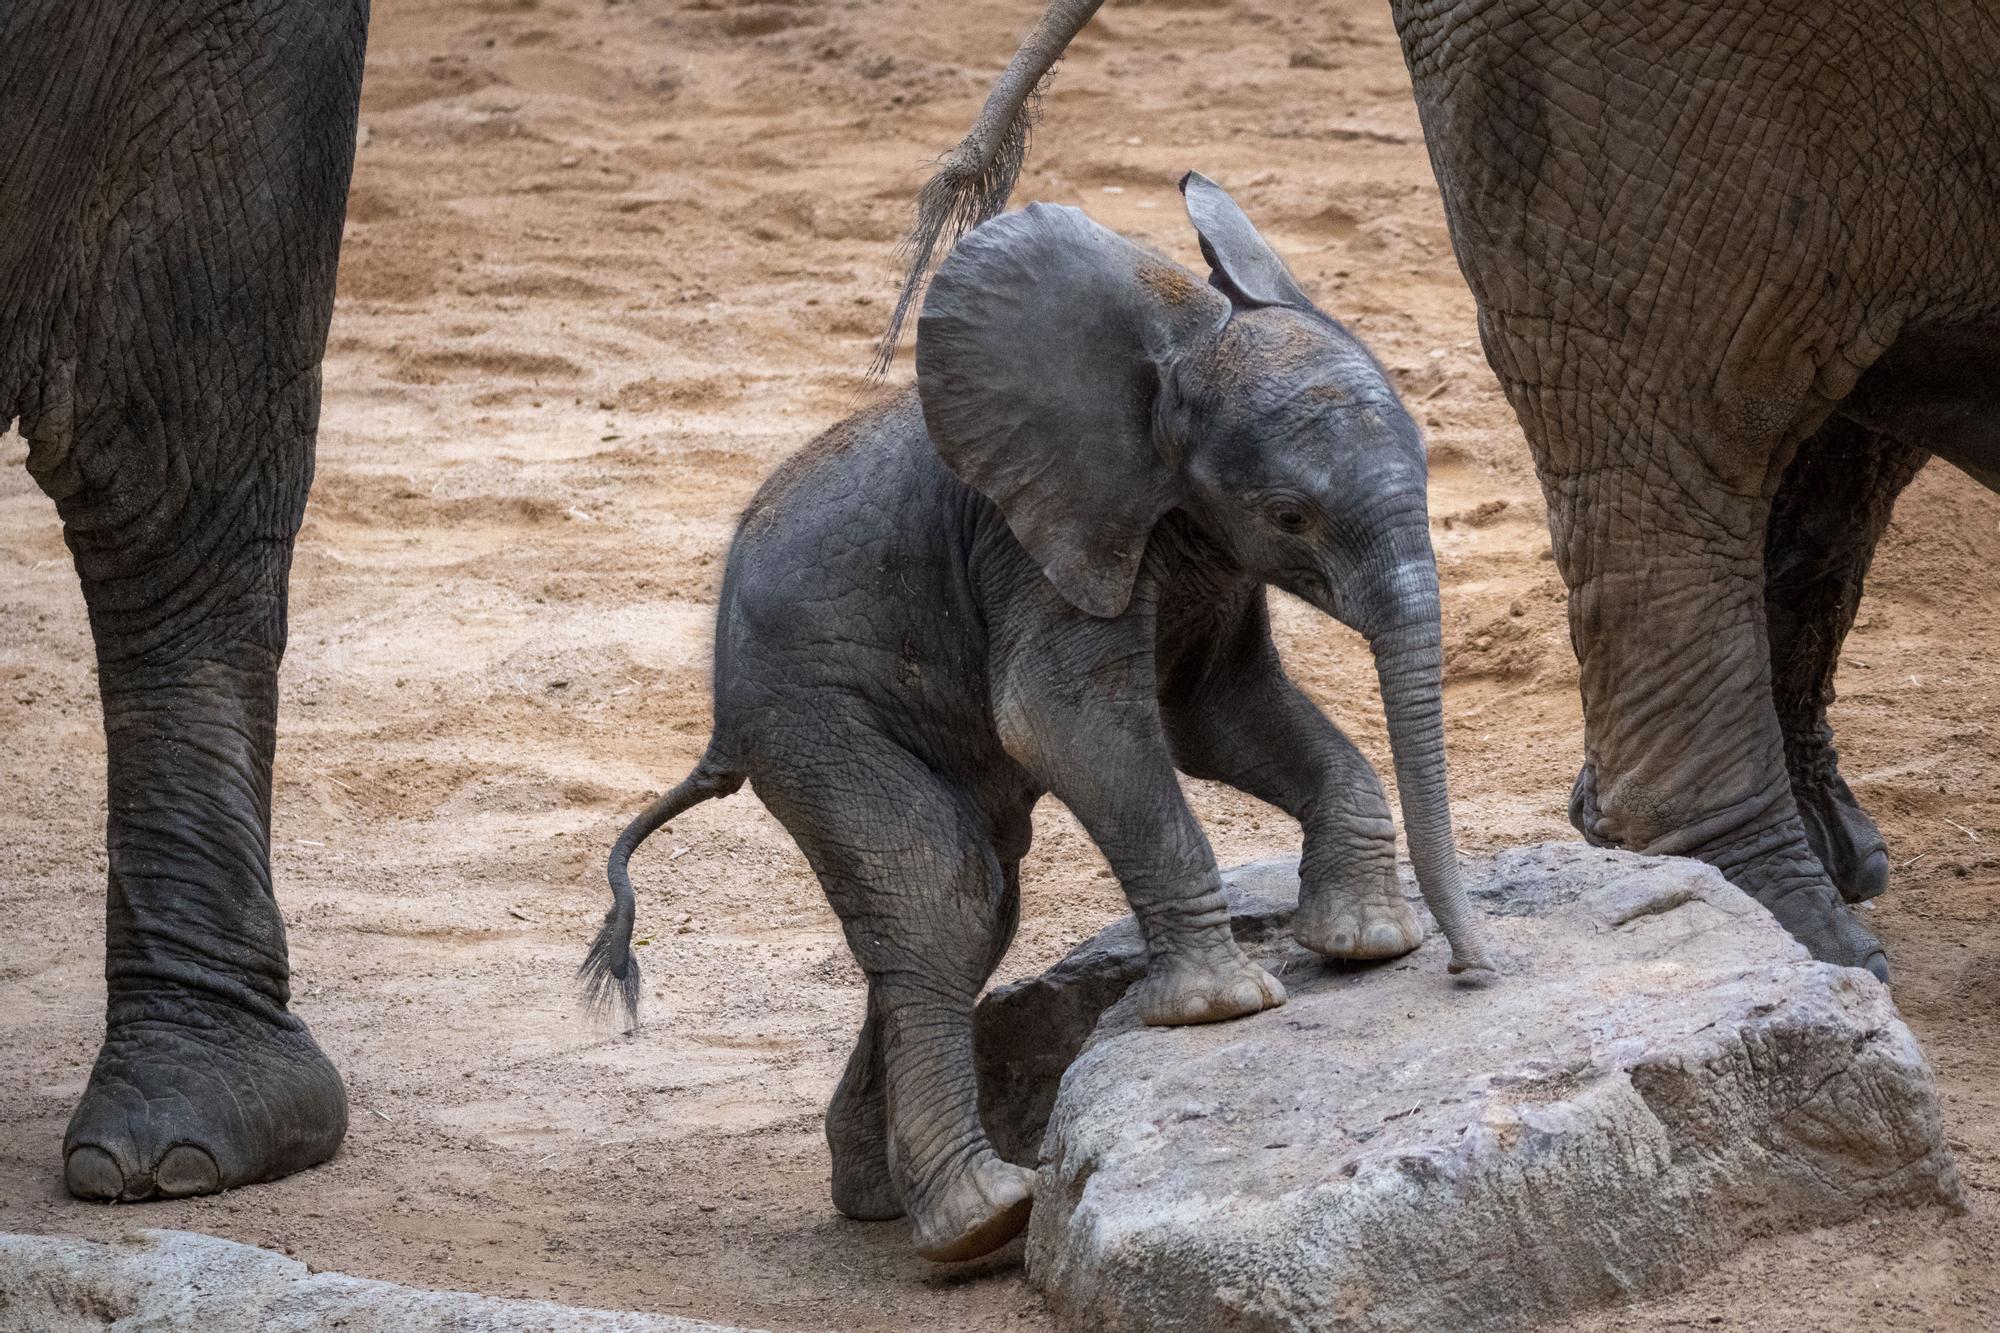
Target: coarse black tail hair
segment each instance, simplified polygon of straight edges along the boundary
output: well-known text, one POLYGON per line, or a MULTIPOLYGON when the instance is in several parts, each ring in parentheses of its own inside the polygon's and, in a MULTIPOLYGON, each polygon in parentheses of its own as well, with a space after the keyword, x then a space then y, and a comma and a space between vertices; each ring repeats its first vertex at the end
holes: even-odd
POLYGON ((636 902, 628 870, 631 855, 651 834, 696 804, 735 793, 746 778, 715 758, 713 746, 687 778, 653 802, 629 823, 613 845, 606 866, 613 901, 578 973, 587 1009, 601 1014, 618 998, 628 1030, 637 1030, 641 971, 632 949, 636 902))

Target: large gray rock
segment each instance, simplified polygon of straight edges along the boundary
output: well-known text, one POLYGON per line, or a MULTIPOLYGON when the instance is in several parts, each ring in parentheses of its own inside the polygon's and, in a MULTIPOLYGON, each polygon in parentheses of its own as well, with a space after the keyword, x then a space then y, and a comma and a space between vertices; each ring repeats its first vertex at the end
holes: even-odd
POLYGON ((461 1293, 430 1291, 321 1272, 272 1252, 198 1233, 143 1229, 114 1245, 61 1237, 0 1234, 0 1333, 180 1333, 320 1333, 331 1328, 347 1333, 733 1333, 719 1326, 666 1316, 592 1311, 541 1301, 514 1301, 461 1293))
MULTIPOLYGON (((1449 979, 1442 940, 1384 966, 1331 966, 1293 945, 1281 927, 1296 889, 1295 862, 1265 862, 1232 877, 1252 952, 1282 977, 1292 998, 1284 1008, 1218 1026, 1147 1030, 1118 995, 1138 970, 1138 941, 1128 924, 1100 935, 1050 974, 991 996, 980 1034, 1042 1022, 1013 1045, 1060 1053, 1101 1012, 1052 1101, 1027 1252, 1028 1270, 1067 1327, 1116 1331, 1509 1330, 1621 1297, 1678 1287, 1750 1238, 1910 1206, 1964 1207, 1930 1072, 1884 988, 1865 972, 1816 963, 1755 903, 1703 864, 1560 844, 1516 850, 1474 868, 1474 898, 1489 917, 1506 976, 1479 989, 1449 979)), ((980 1052, 992 1119, 1013 1119, 1013 1143, 1030 1142, 1049 1062, 1010 1060, 996 1044, 980 1052)))

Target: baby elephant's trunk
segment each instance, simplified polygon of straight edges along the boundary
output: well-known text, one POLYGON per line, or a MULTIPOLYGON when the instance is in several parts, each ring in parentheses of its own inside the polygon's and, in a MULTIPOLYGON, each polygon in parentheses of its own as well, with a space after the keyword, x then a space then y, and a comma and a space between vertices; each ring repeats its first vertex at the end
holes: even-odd
POLYGON ((1427 522, 1420 512, 1384 537, 1378 564, 1377 617, 1369 632, 1377 666, 1410 856, 1425 901, 1452 947, 1451 972, 1493 970, 1479 920, 1467 900, 1453 841, 1442 714, 1442 654, 1438 582, 1427 522))
POLYGON ((716 758, 713 745, 688 778, 657 799, 629 823, 615 843, 606 864, 613 902, 578 974, 587 1007, 600 1012, 617 996, 628 1028, 636 1028, 641 973, 632 946, 637 901, 629 877, 629 858, 646 838, 693 805, 736 792, 746 779, 716 758))

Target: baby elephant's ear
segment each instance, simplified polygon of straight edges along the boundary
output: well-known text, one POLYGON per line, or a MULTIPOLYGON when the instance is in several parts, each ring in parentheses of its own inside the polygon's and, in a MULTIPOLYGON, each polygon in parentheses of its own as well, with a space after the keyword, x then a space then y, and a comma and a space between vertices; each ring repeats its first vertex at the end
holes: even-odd
POLYGON ((1152 526, 1180 499, 1181 471, 1157 446, 1154 417, 1169 368, 1180 352, 1226 323, 1228 304, 1185 269, 1149 254, 1071 208, 1037 204, 993 219, 965 236, 934 278, 918 326, 915 369, 926 425, 944 461, 958 477, 996 503, 1015 536, 1068 602, 1095 616, 1117 616, 1128 603, 1152 526))
POLYGON ((1314 308, 1282 260, 1256 230, 1237 203, 1213 181, 1191 171, 1180 181, 1187 211, 1199 235, 1202 253, 1212 271, 1212 282, 1238 308, 1285 306, 1307 309, 1314 308))

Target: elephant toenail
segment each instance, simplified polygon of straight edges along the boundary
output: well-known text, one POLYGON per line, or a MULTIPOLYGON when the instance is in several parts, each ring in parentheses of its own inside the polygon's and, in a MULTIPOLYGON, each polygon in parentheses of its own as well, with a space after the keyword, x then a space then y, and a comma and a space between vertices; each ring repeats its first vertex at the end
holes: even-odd
POLYGON ((197 1146, 182 1144, 170 1149, 160 1162, 155 1173, 155 1182, 159 1192, 170 1199, 217 1192, 221 1186, 219 1169, 210 1154, 197 1146))
POLYGON ((1881 895, 1887 888, 1890 871, 1890 863, 1885 851, 1877 850, 1866 857, 1853 876, 1848 897, 1853 902, 1865 901, 1881 895))
POLYGON ((1888 962, 1885 953, 1879 950, 1869 955, 1863 966, 1884 984, 1890 983, 1890 974, 1888 962))
POLYGON ((102 1149, 92 1145, 81 1145, 68 1152, 65 1165, 66 1186, 71 1194, 79 1199, 96 1200, 117 1200, 124 1191, 124 1176, 115 1159, 102 1149))

